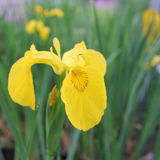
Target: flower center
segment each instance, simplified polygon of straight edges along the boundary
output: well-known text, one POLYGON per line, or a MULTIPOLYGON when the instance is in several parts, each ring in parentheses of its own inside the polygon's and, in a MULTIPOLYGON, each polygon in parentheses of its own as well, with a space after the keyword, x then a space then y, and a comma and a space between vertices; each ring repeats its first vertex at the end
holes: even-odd
POLYGON ((78 91, 83 92, 87 86, 88 84, 88 78, 87 74, 83 71, 76 72, 72 71, 71 74, 71 81, 74 86, 78 91))

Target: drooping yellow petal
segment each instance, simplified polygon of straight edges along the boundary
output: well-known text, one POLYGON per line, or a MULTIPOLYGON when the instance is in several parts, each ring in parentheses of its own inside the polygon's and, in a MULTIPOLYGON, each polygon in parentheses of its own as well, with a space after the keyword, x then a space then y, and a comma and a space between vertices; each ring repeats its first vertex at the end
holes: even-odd
POLYGON ((33 81, 30 67, 31 67, 30 61, 30 57, 29 56, 25 56, 17 61, 12 67, 9 73, 8 83, 8 87, 9 93, 13 101, 23 106, 30 106, 31 109, 35 110, 35 97, 33 85, 33 81))
MULTIPOLYGON (((51 46, 51 52, 45 51, 37 51, 34 47, 36 46, 32 45, 30 49, 32 52, 32 60, 34 64, 39 63, 41 63, 46 64, 51 66, 56 74, 61 74, 64 70, 64 65, 60 58, 55 54, 53 53, 52 48, 51 46)), ((25 52, 27 53, 30 51, 25 52)))
POLYGON ((78 129, 81 130, 86 131, 93 127, 100 122, 102 116, 106 107, 106 98, 107 100, 106 92, 103 75, 102 74, 99 70, 94 67, 90 66, 85 66, 83 67, 76 67, 76 69, 71 70, 64 80, 63 83, 61 90, 61 97, 64 103, 65 103, 65 107, 68 118, 72 124, 74 126, 78 129))
POLYGON ((46 64, 51 66, 56 73, 59 69, 59 66, 57 64, 54 58, 55 57, 59 58, 52 52, 46 51, 37 51, 34 44, 32 44, 30 48, 30 51, 26 51, 25 56, 29 56, 30 58, 30 62, 33 64, 31 65, 39 63, 46 64))
POLYGON ((100 52, 89 49, 85 52, 85 53, 81 55, 85 62, 85 65, 87 65, 95 67, 101 71, 103 75, 104 76, 106 72, 107 66, 107 65, 106 61, 104 57, 100 52))
MULTIPOLYGON (((56 56, 54 53, 45 51, 37 51, 34 45, 31 45, 30 50, 31 51, 26 51, 25 56, 17 61, 12 67, 9 74, 8 83, 8 87, 9 93, 11 97, 14 102, 18 103, 23 106, 28 106, 32 109, 35 110, 35 97, 33 83, 32 75, 31 70, 31 66, 37 63, 41 63, 45 64, 50 65, 57 74, 61 73, 63 68, 60 66, 58 66, 53 57, 56 56)), ((57 58, 59 58, 58 55, 57 58)))

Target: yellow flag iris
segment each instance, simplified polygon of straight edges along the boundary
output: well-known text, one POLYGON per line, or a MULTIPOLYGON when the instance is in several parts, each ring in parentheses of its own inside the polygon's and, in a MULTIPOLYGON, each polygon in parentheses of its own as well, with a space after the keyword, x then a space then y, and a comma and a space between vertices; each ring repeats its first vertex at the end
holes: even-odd
POLYGON ((45 9, 44 12, 44 16, 48 18, 50 15, 50 11, 47 9, 45 9))
POLYGON ((39 30, 40 39, 41 38, 43 40, 47 40, 51 31, 50 27, 45 26, 43 27, 39 30))
POLYGON ((154 56, 151 61, 150 65, 152 66, 150 67, 154 67, 158 64, 156 63, 160 63, 160 55, 154 55, 154 56))
POLYGON ((56 9, 51 9, 49 13, 50 17, 57 16, 59 18, 63 18, 64 14, 63 11, 58 8, 54 8, 56 9))
POLYGON ((60 46, 58 39, 54 37, 53 43, 55 48, 58 55, 54 54, 51 47, 51 52, 43 51, 37 51, 34 45, 31 46, 30 51, 27 51, 24 56, 15 63, 12 67, 9 74, 8 85, 9 94, 13 100, 23 106, 28 106, 35 111, 35 96, 32 75, 31 70, 31 66, 37 63, 43 63, 52 66, 54 72, 60 75, 67 69, 68 73, 63 81, 61 89, 61 98, 65 105, 66 115, 67 113, 68 118, 73 125, 75 127, 80 130, 86 131, 93 127, 100 122, 102 116, 106 107, 106 102, 107 98, 104 80, 104 76, 106 72, 106 61, 102 54, 96 51, 89 49, 87 49, 85 43, 83 42, 76 44, 74 48, 64 54, 61 61, 60 46))
POLYGON ((147 40, 150 42, 153 42, 158 36, 159 38, 160 32, 160 16, 157 11, 156 11, 152 9, 148 9, 144 11, 142 15, 142 19, 143 25, 142 35, 146 36, 145 35, 149 32, 148 31, 151 26, 151 29, 147 40))
POLYGON ((33 19, 29 21, 26 25, 26 32, 30 34, 33 34, 35 32, 36 26, 36 20, 33 19))
POLYGON ((39 33, 45 26, 43 22, 44 21, 38 20, 36 23, 36 28, 39 33))
POLYGON ((41 5, 37 5, 36 7, 35 5, 35 9, 37 13, 42 13, 43 11, 43 7, 41 5))

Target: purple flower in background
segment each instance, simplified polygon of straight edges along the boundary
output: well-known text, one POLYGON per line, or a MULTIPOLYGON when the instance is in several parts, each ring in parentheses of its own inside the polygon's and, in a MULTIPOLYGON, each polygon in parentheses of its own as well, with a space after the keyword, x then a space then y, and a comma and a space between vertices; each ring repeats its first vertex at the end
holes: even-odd
POLYGON ((9 8, 8 11, 5 16, 5 20, 8 24, 9 23, 13 20, 13 9, 9 8))
POLYGON ((107 9, 114 9, 115 7, 115 3, 113 1, 103 0, 96 0, 95 2, 95 6, 98 8, 103 9, 109 8, 107 9))
POLYGON ((11 4, 14 5, 18 4, 19 2, 16 0, 11 0, 11 4))
POLYGON ((0 15, 1 17, 4 13, 5 15, 5 20, 7 23, 16 22, 20 20, 20 19, 24 19, 26 17, 25 6, 26 4, 30 4, 34 1, 30 0, 0 0, 0 15))
POLYGON ((0 10, 0 16, 4 15, 3 14, 3 10, 0 10))

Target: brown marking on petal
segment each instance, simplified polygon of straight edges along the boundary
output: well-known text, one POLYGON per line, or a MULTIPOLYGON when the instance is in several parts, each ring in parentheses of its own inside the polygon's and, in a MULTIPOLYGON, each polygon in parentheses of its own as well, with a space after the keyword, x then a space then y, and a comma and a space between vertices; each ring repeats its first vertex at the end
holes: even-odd
POLYGON ((71 74, 71 81, 74 86, 79 92, 83 92, 88 85, 88 78, 87 74, 83 71, 76 72, 72 71, 71 74))

